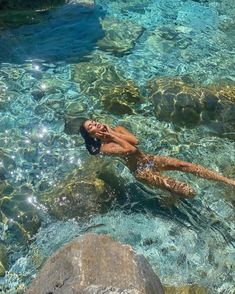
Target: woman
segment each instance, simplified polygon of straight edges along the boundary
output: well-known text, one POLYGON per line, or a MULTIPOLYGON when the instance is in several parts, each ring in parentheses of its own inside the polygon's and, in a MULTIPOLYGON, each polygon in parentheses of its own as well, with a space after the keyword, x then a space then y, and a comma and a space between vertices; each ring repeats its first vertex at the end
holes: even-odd
POLYGON ((235 180, 227 178, 200 165, 179 160, 175 158, 164 156, 158 156, 146 154, 139 150, 137 146, 138 144, 138 139, 131 133, 122 126, 111 128, 107 125, 91 120, 87 119, 80 125, 80 132, 85 141, 86 147, 90 154, 95 155, 100 153, 107 155, 117 155, 123 158, 126 164, 134 174, 139 181, 173 192, 185 198, 193 198, 196 194, 192 187, 188 184, 177 181, 161 174, 162 171, 171 170, 175 170, 192 173, 197 176, 210 180, 220 181, 231 185, 235 186, 235 180))

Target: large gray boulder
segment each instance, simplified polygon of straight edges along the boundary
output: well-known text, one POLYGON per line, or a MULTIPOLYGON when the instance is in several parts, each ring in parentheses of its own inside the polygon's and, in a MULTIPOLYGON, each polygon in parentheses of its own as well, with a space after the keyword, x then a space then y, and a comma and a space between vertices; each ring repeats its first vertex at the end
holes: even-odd
POLYGON ((106 235, 87 234, 69 243, 60 249, 52 256, 46 262, 26 293, 27 294, 61 294, 104 293, 153 294, 160 294, 164 293, 160 280, 154 272, 146 259, 142 256, 135 253, 130 246, 121 244, 114 241, 106 235))

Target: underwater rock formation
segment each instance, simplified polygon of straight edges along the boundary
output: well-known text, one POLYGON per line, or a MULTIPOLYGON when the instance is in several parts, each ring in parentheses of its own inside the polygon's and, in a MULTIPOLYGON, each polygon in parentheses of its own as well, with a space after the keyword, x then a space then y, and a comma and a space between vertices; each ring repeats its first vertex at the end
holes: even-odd
POLYGON ((102 169, 99 169, 97 173, 99 178, 108 183, 112 189, 115 193, 115 194, 119 199, 120 200, 125 197, 126 191, 128 187, 131 182, 130 174, 128 168, 118 160, 111 159, 113 160, 109 161, 105 161, 108 162, 103 164, 102 169))
POLYGON ((68 0, 70 1, 66 1, 73 4, 83 4, 81 5, 91 6, 95 5, 94 0, 68 0))
POLYGON ((94 6, 94 0, 76 0, 72 1, 60 0, 39 0, 35 1, 23 0, 14 1, 10 0, 6 1, 4 0, 0 0, 0 17, 1 21, 0 25, 0 29, 4 30, 10 27, 18 27, 21 25, 31 24, 35 24, 44 21, 46 18, 49 10, 54 9, 59 6, 69 2, 70 3, 82 5, 87 6, 94 6))
POLYGON ((154 30, 151 35, 147 38, 147 44, 156 52, 163 54, 172 52, 177 49, 185 49, 192 44, 193 41, 191 33, 192 29, 190 27, 177 25, 164 25, 166 26, 161 26, 154 30))
POLYGON ((104 94, 107 90, 113 83, 116 84, 121 82, 119 81, 125 80, 121 76, 121 72, 117 71, 115 67, 111 65, 107 62, 100 62, 95 63, 91 62, 81 62, 75 65, 73 70, 72 77, 75 82, 79 83, 80 88, 83 93, 99 97, 104 94))
POLYGON ((50 214, 59 219, 67 219, 77 217, 88 217, 93 214, 104 211, 114 196, 110 189, 109 185, 97 176, 97 171, 102 169, 102 163, 95 159, 94 162, 86 162, 84 170, 78 169, 73 171, 63 180, 50 190, 44 193, 40 198, 41 203, 48 208, 50 214))
POLYGON ((158 78, 150 81, 148 85, 149 96, 153 103, 157 119, 175 122, 173 123, 189 126, 194 126, 202 123, 206 123, 214 129, 218 134, 222 135, 225 133, 233 132, 235 125, 235 106, 234 102, 235 98, 235 85, 221 85, 221 87, 211 85, 207 87, 202 87, 187 83, 181 78, 158 78))
POLYGON ((165 294, 207 294, 208 292, 205 288, 197 285, 189 285, 191 286, 174 287, 164 287, 164 290, 165 294))
POLYGON ((132 294, 137 293, 154 294, 160 294, 164 293, 160 280, 154 272, 146 259, 142 256, 135 253, 130 246, 121 244, 112 240, 110 237, 103 235, 87 234, 69 243, 60 249, 52 256, 46 262, 37 277, 26 292, 28 294, 59 293, 120 293, 127 293, 132 294))
MULTIPOLYGON (((9 90, 6 84, 2 81, 0 81, 0 110, 2 110, 6 108, 9 104, 15 100, 18 95, 18 93, 14 91, 9 90)), ((12 79, 13 81, 13 78, 12 79)))
POLYGON ((0 220, 7 225, 9 231, 8 232, 13 234, 15 239, 20 240, 18 241, 28 242, 31 237, 37 232, 41 224, 40 216, 38 210, 33 206, 31 204, 28 200, 29 196, 27 192, 23 193, 17 192, 15 191, 11 192, 12 187, 7 184, 3 191, 0 191, 0 207, 1 211, 0 220))
POLYGON ((104 94, 101 98, 101 103, 105 110, 113 114, 121 115, 122 114, 132 114, 135 112, 134 107, 135 105, 140 103, 141 102, 141 98, 139 90, 135 84, 131 81, 126 81, 125 83, 118 85, 114 85, 110 88, 108 92, 104 94))
POLYGON ((0 0, 0 8, 1 10, 6 9, 22 9, 20 10, 27 9, 42 9, 51 8, 54 6, 56 6, 62 4, 66 2, 65 0, 33 0, 35 1, 27 0, 19 0, 15 1, 9 0, 0 0))
POLYGON ((66 108, 64 117, 65 125, 65 132, 69 134, 77 134, 79 133, 79 129, 81 124, 85 119, 84 113, 85 113, 87 106, 84 104, 79 100, 76 101, 74 101, 68 104, 66 108))
POLYGON ((15 1, 9 0, 0 0, 0 17, 1 21, 0 25, 0 29, 5 29, 9 27, 17 27, 21 25, 28 24, 32 24, 37 23, 45 19, 46 13, 49 10, 65 3, 67 0, 38 0, 34 1, 26 0, 19 0, 15 1))
POLYGON ((107 18, 100 22, 105 33, 105 35, 103 39, 98 40, 97 44, 100 49, 104 51, 112 52, 114 54, 118 55, 126 53, 131 50, 134 46, 137 39, 139 38, 143 31, 143 28, 139 25, 129 21, 125 20, 119 21, 121 20, 109 19, 107 18))
POLYGON ((6 247, 2 244, 0 244, 0 277, 4 276, 5 274, 5 272, 7 269, 8 260, 7 256, 6 247))
POLYGON ((141 95, 138 86, 134 82, 130 80, 126 80, 121 73, 108 63, 99 63, 99 64, 88 62, 81 62, 75 66, 73 73, 73 77, 74 81, 78 82, 83 93, 100 99, 101 106, 107 111, 113 114, 132 114, 137 110, 143 99, 141 95))
POLYGON ((40 22, 44 20, 45 16, 45 11, 25 10, 2 10, 4 11, 0 11, 0 20, 1 18, 0 30, 4 30, 10 28, 18 27, 22 25, 39 23, 40 22))
POLYGON ((42 79, 39 86, 41 90, 42 90, 47 94, 53 94, 66 93, 67 90, 68 92, 69 86, 64 80, 52 77, 51 77, 47 79, 42 79))
POLYGON ((7 99, 6 98, 6 87, 5 82, 4 84, 1 80, 0 83, 0 110, 5 104, 7 99))
MULTIPOLYGON (((28 25, 20 26, 15 25, 11 27, 6 24, 3 28, 0 38, 0 61, 3 61, 15 63, 21 63, 27 60, 36 58, 46 61, 61 61, 78 62, 81 58, 83 56, 93 50, 98 40, 104 36, 103 31, 101 27, 99 18, 103 16, 105 13, 94 5, 84 5, 81 3, 74 5, 62 5, 38 15, 42 17, 42 21, 28 25), (83 33, 85 29, 86 34, 83 33)), ((29 17, 33 18, 29 13, 29 17)))
POLYGON ((14 160, 12 158, 6 151, 1 148, 0 149, 0 180, 4 180, 9 174, 10 172, 16 168, 16 164, 14 160))
MULTIPOLYGON (((31 205, 28 201, 29 195, 33 194, 33 189, 29 186, 25 185, 25 186, 15 188, 6 180, 10 175, 16 168, 16 163, 7 152, 0 148, 0 214, 0 221, 7 225, 10 232, 14 232, 16 238, 21 240, 26 241, 34 234, 35 234, 40 226, 41 222, 37 209, 31 205)), ((1 237, 4 239, 4 236, 1 237)))

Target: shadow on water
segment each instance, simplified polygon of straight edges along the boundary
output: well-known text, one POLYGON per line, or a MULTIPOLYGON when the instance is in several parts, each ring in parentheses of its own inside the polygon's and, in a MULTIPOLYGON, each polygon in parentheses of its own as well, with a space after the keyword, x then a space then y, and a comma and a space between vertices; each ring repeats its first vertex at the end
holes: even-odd
MULTIPOLYGON (((150 218, 156 217, 171 221, 180 225, 199 234, 209 231, 219 233, 227 243, 233 246, 235 241, 228 226, 228 224, 214 214, 213 210, 208 206, 204 209, 202 209, 202 203, 199 197, 187 200, 182 198, 167 191, 153 188, 140 182, 135 180, 124 167, 122 163, 118 162, 113 166, 108 161, 97 174, 98 177, 109 185, 112 191, 109 198, 111 200, 103 203, 101 213, 103 214, 111 210, 121 211, 130 215, 138 213, 143 214, 150 218)), ((201 193, 205 193, 202 190, 201 193)))
MULTIPOLYGON (((185 227, 198 233, 209 230, 219 233, 227 243, 235 247, 235 240, 230 234, 228 229, 225 224, 217 219, 214 223, 210 218, 205 215, 205 211, 202 213, 200 208, 191 200, 185 200, 181 198, 179 201, 175 200, 175 196, 167 192, 159 190, 153 190, 140 183, 136 182, 136 183, 131 184, 125 194, 118 198, 117 208, 121 208, 125 213, 142 213, 150 217, 154 216, 169 220, 176 222, 185 227), (166 195, 168 198, 168 205, 164 205, 164 197, 166 200, 166 195), (127 195, 133 195, 130 197, 127 195)), ((210 210, 208 207, 208 215, 210 214, 210 210)))
MULTIPOLYGON (((178 222, 186 227, 196 228, 203 223, 198 223, 189 218, 187 211, 181 211, 176 205, 172 204, 166 207, 163 202, 167 192, 159 190, 153 190, 138 182, 131 185, 130 189, 133 196, 134 194, 134 200, 133 198, 126 202, 125 207, 127 211, 129 210, 132 212, 140 212, 154 216, 159 216, 167 219, 171 219, 178 222)), ((174 196, 170 195, 173 200, 174 196)), ((184 200, 180 200, 181 202, 184 200)))
POLYGON ((61 61, 70 62, 78 62, 82 57, 90 52, 95 48, 97 40, 103 37, 103 31, 99 19, 104 16, 104 13, 98 6, 71 5, 64 5, 48 12, 45 12, 44 18, 40 23, 28 25, 23 25, 17 28, 8 28, 1 31, 0 40, 0 62, 23 63, 27 60, 41 59, 47 62, 61 61))

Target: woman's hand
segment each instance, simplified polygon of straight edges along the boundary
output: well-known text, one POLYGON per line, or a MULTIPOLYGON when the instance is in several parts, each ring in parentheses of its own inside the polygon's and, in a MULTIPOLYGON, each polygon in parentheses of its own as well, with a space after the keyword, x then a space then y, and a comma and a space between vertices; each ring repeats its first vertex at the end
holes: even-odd
POLYGON ((107 130, 103 131, 105 130, 101 130, 97 133, 97 137, 106 141, 112 141, 113 139, 113 134, 107 130))
POLYGON ((101 130, 109 133, 113 133, 113 131, 108 125, 104 124, 103 125, 103 129, 101 130))
POLYGON ((135 146, 139 144, 137 143, 139 143, 137 138, 130 132, 123 127, 121 126, 117 126, 112 130, 110 131, 113 132, 122 139, 128 142, 132 145, 135 146))

